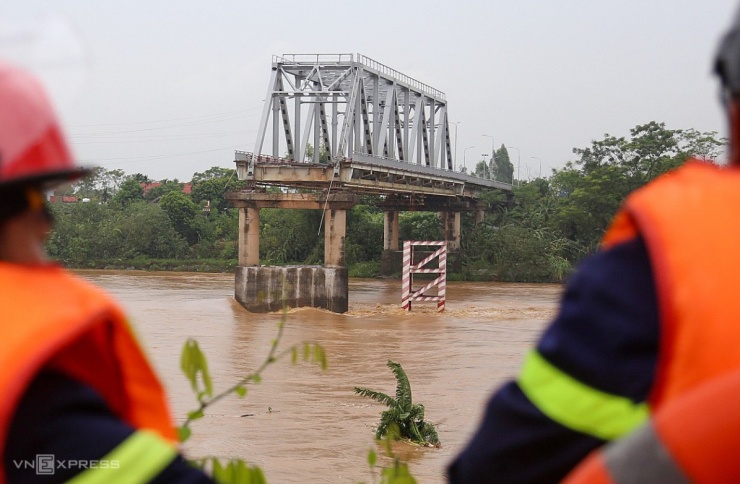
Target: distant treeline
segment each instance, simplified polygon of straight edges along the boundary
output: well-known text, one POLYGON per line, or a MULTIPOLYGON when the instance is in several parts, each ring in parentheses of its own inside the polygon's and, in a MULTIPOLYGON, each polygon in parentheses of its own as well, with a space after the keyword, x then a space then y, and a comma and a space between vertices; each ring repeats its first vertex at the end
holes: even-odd
MULTIPOLYGON (((464 213, 460 271, 448 276, 453 279, 531 282, 560 282, 583 257, 595 251, 608 223, 628 193, 692 157, 704 160, 716 159, 726 144, 715 132, 701 133, 695 130, 670 130, 662 123, 651 122, 631 129, 629 138, 606 135, 586 148, 574 148, 575 159, 546 177, 513 181, 512 194, 492 190, 481 197, 489 205, 483 223, 475 225, 473 214, 464 213)), ((48 243, 49 253, 71 268, 128 268, 154 270, 231 271, 237 264, 238 232, 238 210, 230 207, 224 195, 243 186, 232 169, 216 167, 195 175, 187 185, 176 180, 150 180, 147 176, 97 168, 89 178, 59 190, 56 195, 76 198, 78 203, 52 203, 56 227, 48 243)), ((321 264, 324 252, 320 210, 262 209, 260 219, 260 262, 266 265, 321 264)), ((347 223, 346 258, 351 276, 372 277, 379 275, 383 240, 383 213, 369 196, 349 212, 347 223)), ((442 225, 436 213, 406 212, 399 215, 400 240, 439 240, 442 236, 442 225)), ((501 171, 511 180, 507 151, 504 145, 497 152, 498 167, 481 161, 476 170, 482 174, 501 171)))

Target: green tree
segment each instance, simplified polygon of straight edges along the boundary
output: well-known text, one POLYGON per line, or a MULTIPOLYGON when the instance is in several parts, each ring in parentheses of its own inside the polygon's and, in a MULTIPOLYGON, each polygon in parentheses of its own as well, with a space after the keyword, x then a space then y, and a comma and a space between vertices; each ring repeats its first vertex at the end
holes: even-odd
POLYGON ((159 204, 164 211, 168 216, 178 234, 184 238, 191 245, 198 241, 198 233, 196 229, 196 217, 200 211, 199 207, 184 193, 180 191, 171 191, 160 198, 159 204))
POLYGON ((380 260, 381 255, 383 248, 382 244, 384 229, 383 213, 370 205, 358 204, 348 212, 346 243, 345 247, 347 264, 351 265, 359 262, 380 260))
POLYGON ((99 166, 91 168, 90 174, 82 179, 75 183, 75 193, 81 198, 87 198, 97 200, 104 203, 109 201, 114 197, 122 183, 126 180, 126 176, 123 170, 117 169, 111 171, 99 166))
POLYGON ((502 144, 500 148, 495 153, 495 164, 496 180, 506 183, 513 184, 513 179, 514 167, 510 160, 508 151, 505 145, 502 144))
POLYGON ((151 187, 145 195, 145 199, 149 201, 156 201, 168 193, 174 191, 183 192, 184 184, 179 182, 177 179, 170 180, 168 179, 164 179, 157 182, 160 183, 156 186, 151 187))
POLYGON ((436 212, 403 212, 399 214, 399 238, 402 240, 426 240, 430 241, 439 240, 443 240, 442 222, 436 212))
POLYGON ((323 260, 323 237, 320 232, 321 218, 322 214, 320 210, 262 209, 260 216, 260 258, 270 264, 278 265, 292 263, 318 263, 323 260))
POLYGON ((194 202, 201 205, 209 202, 211 211, 224 211, 230 207, 229 202, 225 199, 225 195, 242 187, 245 184, 237 179, 236 170, 219 167, 213 167, 203 172, 193 174, 191 198, 194 202))
POLYGON ((489 165, 485 160, 481 160, 476 163, 474 172, 471 174, 474 176, 485 179, 493 179, 494 174, 489 165))
POLYGON ((139 181, 132 177, 123 182, 115 196, 113 197, 112 201, 124 207, 129 205, 134 202, 144 200, 144 190, 139 181))

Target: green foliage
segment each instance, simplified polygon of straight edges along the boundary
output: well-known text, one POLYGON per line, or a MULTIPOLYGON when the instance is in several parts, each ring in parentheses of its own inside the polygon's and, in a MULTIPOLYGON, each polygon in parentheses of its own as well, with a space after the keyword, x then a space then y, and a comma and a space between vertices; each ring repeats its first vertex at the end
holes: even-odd
POLYGON ((494 173, 496 174, 495 179, 502 182, 512 184, 513 182, 514 166, 510 160, 508 151, 505 145, 502 144, 500 148, 496 150, 494 163, 495 163, 494 173))
POLYGON ((388 410, 382 412, 380 422, 376 430, 376 438, 381 439, 387 435, 390 427, 395 424, 399 429, 398 438, 403 438, 422 445, 440 446, 440 442, 433 424, 424 420, 424 406, 420 404, 413 404, 410 383, 405 372, 399 363, 388 360, 387 365, 391 370, 396 378, 397 385, 395 397, 365 388, 355 387, 354 392, 362 396, 370 398, 387 406, 388 410))
POLYGON ((224 484, 266 484, 266 480, 261 468, 248 464, 240 459, 223 460, 215 457, 209 457, 191 461, 192 464, 210 474, 217 483, 224 484))
POLYGON ((122 183, 117 193, 113 198, 113 202, 114 202, 124 207, 126 207, 133 203, 144 199, 144 189, 136 179, 132 178, 129 178, 122 183))
POLYGON ((323 236, 320 232, 321 219, 322 213, 318 210, 297 210, 263 209, 260 212, 260 258, 267 264, 280 265, 292 263, 317 263, 323 259, 323 236), (316 247, 320 247, 320 254, 316 254, 316 247), (310 261, 312 255, 316 256, 310 261))
POLYGON ((197 217, 201 212, 199 208, 187 195, 180 191, 170 191, 161 197, 159 204, 169 217, 176 231, 191 245, 198 241, 197 221, 197 217))
POLYGON ((123 207, 113 205, 99 205, 94 203, 56 204, 51 207, 56 221, 54 230, 47 245, 49 253, 52 257, 71 265, 86 268, 91 261, 103 259, 120 260, 132 260, 138 257, 159 258, 181 258, 187 251, 187 243, 177 234, 165 212, 157 205, 148 204, 142 201, 123 207))
MULTIPOLYGON (((145 195, 145 199, 149 201, 158 201, 162 197, 167 194, 174 191, 179 192, 183 191, 184 184, 179 182, 175 179, 176 180, 169 180, 165 179, 158 182, 161 183, 157 186, 151 187, 145 195)), ((145 182, 150 184, 151 182, 145 182)))
POLYGON ((196 395, 199 402, 203 402, 204 397, 211 397, 213 393, 213 387, 206 359, 197 342, 192 339, 188 339, 185 344, 181 353, 181 369, 190 383, 193 391, 196 395))
MULTIPOLYGON (((546 179, 540 178, 517 185, 508 193, 496 190, 482 193, 477 203, 487 210, 482 224, 476 224, 472 213, 462 214, 462 271, 448 276, 455 279, 560 282, 581 258, 596 250, 608 224, 628 194, 663 173, 680 165, 688 158, 715 159, 725 142, 714 132, 667 129, 663 123, 651 122, 631 128, 627 137, 607 135, 586 147, 574 149, 575 158, 546 179)), ((218 272, 235 265, 238 254, 238 209, 229 208, 223 195, 242 186, 231 168, 214 167, 193 176, 193 195, 184 194, 178 180, 161 180, 161 185, 150 190, 143 201, 141 183, 151 182, 142 174, 127 176, 121 171, 96 167, 90 177, 62 189, 61 193, 92 200, 88 203, 54 204, 55 230, 47 246, 52 256, 73 267, 133 267, 161 269, 183 267, 171 261, 188 259, 195 268, 214 267, 218 272), (212 207, 209 213, 202 210, 207 203, 212 207)), ((263 264, 319 264, 323 261, 324 243, 321 210, 261 209, 260 258, 263 264)), ((376 206, 377 197, 366 197, 348 213, 345 259, 352 277, 375 277, 380 271, 383 234, 383 211, 376 206)), ((399 214, 399 240, 442 240, 442 221, 435 212, 404 212, 399 214)), ((477 175, 509 181, 514 169, 504 144, 496 152, 495 163, 480 161, 477 175)))
POLYGON ((443 234, 442 227, 442 223, 437 213, 425 212, 403 212, 399 214, 399 236, 401 240, 418 240, 422 241, 427 240, 442 240, 443 234))
POLYGON ((107 170, 102 167, 92 167, 91 174, 74 184, 75 194, 81 198, 87 198, 104 203, 110 201, 116 194, 119 188, 126 178, 124 171, 119 169, 111 170, 107 170))
MULTIPOLYGON (((382 243, 377 243, 383 240, 384 223, 383 218, 383 213, 371 205, 359 204, 348 212, 347 223, 347 233, 345 244, 346 263, 350 266, 354 266, 370 261, 374 263, 380 260, 383 248, 382 243)), ((379 274, 379 264, 377 274, 379 274)))
POLYGON ((381 273, 381 265, 380 261, 366 261, 362 262, 358 262, 354 264, 349 266, 348 271, 349 277, 364 278, 373 278, 379 276, 381 273))
POLYGON ((191 195, 193 202, 199 205, 208 202, 212 212, 223 212, 231 206, 224 196, 229 192, 235 191, 243 186, 243 182, 238 180, 235 169, 230 169, 218 167, 213 167, 203 172, 194 173, 192 180, 192 190, 191 195))
MULTIPOLYGON (((380 484, 416 484, 416 480, 411 474, 407 464, 400 459, 393 451, 391 443, 400 438, 399 427, 394 424, 390 426, 386 435, 381 441, 385 456, 393 461, 389 467, 380 467, 380 484)), ((376 476, 378 466, 377 464, 378 456, 374 449, 370 449, 368 453, 367 460, 369 466, 373 477, 373 482, 377 482, 376 476)))

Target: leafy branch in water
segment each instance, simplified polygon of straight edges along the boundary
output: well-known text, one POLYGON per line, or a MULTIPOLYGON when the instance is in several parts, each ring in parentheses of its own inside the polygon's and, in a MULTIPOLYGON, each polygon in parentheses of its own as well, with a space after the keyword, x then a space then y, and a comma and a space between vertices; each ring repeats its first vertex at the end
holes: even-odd
POLYGON ((435 428, 433 424, 424 420, 424 406, 420 404, 413 404, 410 383, 405 372, 399 363, 388 360, 387 365, 395 375, 397 383, 395 398, 384 393, 371 390, 365 388, 355 387, 354 392, 362 396, 370 398, 389 407, 388 410, 382 412, 380 421, 376 431, 376 438, 381 439, 387 435, 393 424, 399 429, 393 440, 406 439, 421 445, 438 447, 441 445, 435 428))
MULTIPOLYGON (((383 445, 385 456, 391 458, 393 462, 391 466, 380 468, 380 480, 379 484, 416 484, 416 480, 411 474, 406 463, 393 453, 392 442, 400 438, 399 427, 394 423, 389 426, 384 438, 380 441, 383 445)), ((376 469, 378 456, 375 450, 371 449, 368 453, 367 461, 370 468, 373 479, 373 483, 377 483, 377 474, 376 469)))
MULTIPOLYGON (((186 421, 177 429, 180 442, 184 442, 192 435, 191 423, 203 417, 207 409, 225 397, 234 394, 241 398, 247 396, 247 384, 258 383, 262 380, 262 374, 267 367, 289 355, 294 366, 298 361, 300 352, 304 361, 311 361, 319 365, 322 370, 326 370, 327 364, 325 349, 319 344, 308 342, 294 345, 282 351, 277 351, 283 335, 286 318, 285 313, 278 325, 278 332, 271 345, 269 352, 259 367, 222 392, 214 395, 213 385, 206 358, 195 339, 190 338, 185 342, 181 355, 181 368, 190 383, 199 407, 187 413, 186 421)), ((227 483, 261 484, 266 482, 260 467, 247 465, 242 459, 232 459, 223 464, 216 456, 192 460, 193 464, 201 468, 207 468, 218 482, 227 483)))

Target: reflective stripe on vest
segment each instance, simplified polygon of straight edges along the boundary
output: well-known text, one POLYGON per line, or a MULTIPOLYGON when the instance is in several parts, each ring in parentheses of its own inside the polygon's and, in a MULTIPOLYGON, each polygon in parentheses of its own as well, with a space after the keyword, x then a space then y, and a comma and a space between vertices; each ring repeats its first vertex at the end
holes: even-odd
POLYGON ((608 445, 604 452, 604 462, 610 476, 615 483, 620 484, 643 483, 673 483, 678 484, 691 482, 680 469, 659 437, 652 422, 649 422, 625 438, 608 445))
POLYGON ((605 440, 612 440, 627 434, 647 421, 649 414, 647 405, 643 403, 638 404, 624 397, 607 393, 584 384, 559 369, 550 363, 535 350, 527 355, 518 383, 524 393, 535 406, 551 419, 568 428, 605 440))
POLYGON ((70 484, 92 484, 104 482, 113 484, 144 483, 150 481, 172 462, 176 455, 174 447, 155 434, 147 431, 137 431, 110 452, 99 460, 95 468, 90 468, 82 472, 69 481, 70 484))
POLYGON ((680 484, 692 482, 678 465, 661 439, 653 423, 650 422, 624 438, 606 445, 600 450, 592 453, 573 471, 562 480, 563 484, 624 484, 663 483, 680 484))

